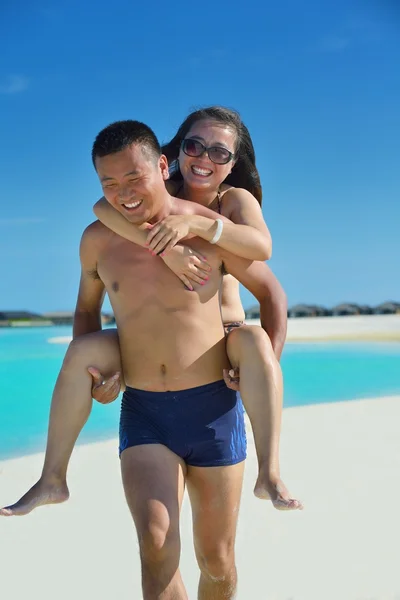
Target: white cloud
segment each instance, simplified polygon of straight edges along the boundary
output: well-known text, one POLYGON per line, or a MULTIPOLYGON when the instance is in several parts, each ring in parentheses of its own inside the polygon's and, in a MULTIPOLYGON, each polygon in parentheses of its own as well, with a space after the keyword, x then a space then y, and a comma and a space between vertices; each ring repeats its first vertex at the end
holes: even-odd
POLYGON ((0 218, 0 226, 14 226, 36 224, 45 222, 46 219, 41 217, 17 217, 13 218, 0 218))
POLYGON ((0 94, 15 94, 20 93, 24 91, 28 88, 29 84, 29 80, 25 77, 20 75, 11 75, 5 83, 0 83, 0 94))

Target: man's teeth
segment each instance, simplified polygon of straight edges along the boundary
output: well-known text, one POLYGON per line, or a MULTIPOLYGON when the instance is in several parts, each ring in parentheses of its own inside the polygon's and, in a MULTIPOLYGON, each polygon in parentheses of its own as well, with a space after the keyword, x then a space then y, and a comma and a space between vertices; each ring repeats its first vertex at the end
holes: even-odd
POLYGON ((123 204, 126 208, 135 208, 141 204, 142 200, 140 200, 140 201, 128 204, 127 203, 123 204))
POLYGON ((207 176, 211 174, 212 172, 211 170, 205 169, 198 167, 193 166, 192 169, 192 171, 196 174, 204 176, 207 176))

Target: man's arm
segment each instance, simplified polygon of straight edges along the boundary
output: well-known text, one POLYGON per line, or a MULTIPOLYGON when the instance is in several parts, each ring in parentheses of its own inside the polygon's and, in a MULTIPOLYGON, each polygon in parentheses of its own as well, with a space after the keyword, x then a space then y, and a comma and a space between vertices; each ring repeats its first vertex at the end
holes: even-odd
POLYGON ((81 240, 80 249, 81 273, 80 283, 78 297, 74 316, 73 331, 73 337, 75 338, 81 335, 101 330, 101 309, 105 294, 105 287, 99 276, 97 269, 97 261, 102 242, 104 239, 104 232, 100 231, 103 226, 96 222, 88 226, 84 232, 81 240))
POLYGON ((286 338, 287 326, 287 300, 285 292, 277 279, 271 270, 265 263, 243 259, 228 253, 222 252, 221 256, 223 260, 226 271, 232 275, 250 291, 260 303, 260 309, 261 325, 268 335, 270 339, 276 356, 279 361, 280 358, 286 338))

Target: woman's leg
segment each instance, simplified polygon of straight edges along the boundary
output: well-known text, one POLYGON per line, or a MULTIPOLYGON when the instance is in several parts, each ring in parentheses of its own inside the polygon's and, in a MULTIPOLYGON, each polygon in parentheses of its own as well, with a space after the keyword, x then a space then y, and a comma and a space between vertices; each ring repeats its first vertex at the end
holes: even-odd
POLYGON ((94 366, 106 377, 121 370, 118 335, 116 330, 105 330, 76 338, 72 341, 68 349, 54 389, 51 406, 47 444, 44 464, 41 478, 17 503, 0 510, 0 515, 7 516, 27 514, 40 505, 63 502, 68 499, 69 495, 66 479, 68 465, 76 441, 91 412, 92 404, 92 378, 87 368, 94 366))
POLYGON ((280 478, 279 451, 283 397, 283 382, 281 368, 275 356, 268 336, 261 327, 246 325, 232 330, 227 336, 227 353, 232 367, 239 368, 240 376, 240 390, 243 402, 252 426, 258 460, 259 470, 258 478, 254 490, 255 495, 260 498, 271 498, 275 507, 279 509, 295 509, 303 507, 300 502, 291 498, 288 491, 280 478))

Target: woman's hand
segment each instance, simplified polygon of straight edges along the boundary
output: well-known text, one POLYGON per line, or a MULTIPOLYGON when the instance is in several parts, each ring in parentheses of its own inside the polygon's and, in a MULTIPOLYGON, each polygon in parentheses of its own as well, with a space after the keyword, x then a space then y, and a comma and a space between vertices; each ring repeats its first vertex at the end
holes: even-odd
POLYGON ((146 241, 146 247, 155 254, 163 255, 170 250, 182 239, 189 235, 190 232, 189 219, 188 215, 172 215, 167 217, 162 221, 152 226, 146 241))
POLYGON ((193 284, 197 284, 204 285, 209 278, 211 268, 205 257, 187 246, 177 245, 166 255, 161 255, 164 262, 177 276, 189 290, 193 291, 193 284))

